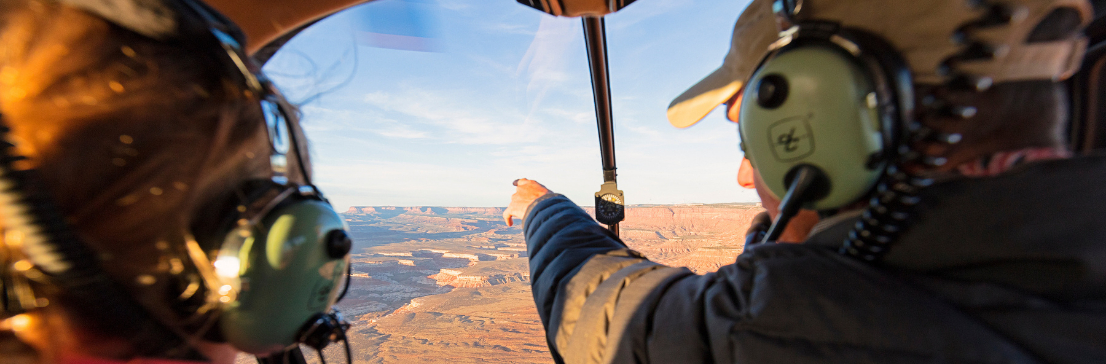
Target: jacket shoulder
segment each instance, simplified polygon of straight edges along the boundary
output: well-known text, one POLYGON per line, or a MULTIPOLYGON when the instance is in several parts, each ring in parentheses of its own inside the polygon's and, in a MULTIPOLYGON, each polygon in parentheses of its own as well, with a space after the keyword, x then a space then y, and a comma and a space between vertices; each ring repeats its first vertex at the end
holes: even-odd
POLYGON ((717 271, 715 288, 704 291, 704 300, 712 347, 721 347, 725 350, 713 350, 716 362, 743 362, 782 361, 795 363, 810 362, 920 362, 949 361, 989 362, 994 361, 1035 362, 1029 355, 966 313, 913 283, 906 274, 878 267, 841 255, 826 247, 804 244, 771 244, 750 247, 732 264, 717 271))

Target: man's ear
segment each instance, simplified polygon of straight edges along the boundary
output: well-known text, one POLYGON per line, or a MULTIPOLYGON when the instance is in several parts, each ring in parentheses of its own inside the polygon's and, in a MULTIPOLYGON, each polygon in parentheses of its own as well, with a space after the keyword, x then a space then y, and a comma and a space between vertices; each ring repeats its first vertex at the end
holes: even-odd
POLYGON ((745 188, 750 189, 755 189, 755 171, 750 162, 747 158, 743 158, 739 169, 737 178, 738 184, 745 188))

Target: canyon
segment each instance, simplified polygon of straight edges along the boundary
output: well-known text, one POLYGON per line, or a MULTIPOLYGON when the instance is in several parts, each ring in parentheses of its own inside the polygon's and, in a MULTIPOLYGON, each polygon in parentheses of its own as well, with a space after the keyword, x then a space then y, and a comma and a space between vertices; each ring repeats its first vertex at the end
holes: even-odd
MULTIPOLYGON (((457 362, 462 363, 551 363, 543 328, 531 298, 526 245, 519 226, 507 227, 502 220, 503 207, 430 207, 354 206, 343 213, 354 239, 350 291, 338 307, 353 326, 349 332, 353 363, 457 362)), ((686 267, 702 275, 732 262, 742 251, 745 233, 753 216, 764 210, 757 204, 726 204, 664 205, 637 205, 626 208, 626 220, 620 224, 620 237, 627 245, 660 264, 686 267)), ((323 352, 328 363, 343 362, 345 355, 333 345, 323 352)), ((242 357, 240 363, 252 362, 252 358, 242 357)))

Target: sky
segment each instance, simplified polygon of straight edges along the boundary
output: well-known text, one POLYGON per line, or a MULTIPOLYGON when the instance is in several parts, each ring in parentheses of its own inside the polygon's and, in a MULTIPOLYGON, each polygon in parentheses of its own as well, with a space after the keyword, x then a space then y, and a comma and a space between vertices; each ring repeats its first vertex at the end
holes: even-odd
MULTIPOLYGON (((580 18, 556 18, 509 0, 378 0, 326 18, 294 37, 264 68, 291 101, 300 105, 304 128, 310 141, 316 182, 340 212, 353 206, 507 206, 514 189, 510 182, 521 177, 533 179, 583 205, 590 205, 603 180, 591 84, 580 18), (374 47, 363 39, 366 30, 396 27, 383 20, 397 8, 415 12, 418 18, 407 28, 423 42, 409 50, 374 47)), ((667 122, 665 110, 672 99, 719 66, 729 47, 734 22, 749 1, 687 0, 639 0, 606 19, 619 188, 625 192, 627 204, 662 204, 754 202, 757 194, 736 184, 740 156, 736 125, 725 120, 721 107, 691 129, 676 129, 667 122)))

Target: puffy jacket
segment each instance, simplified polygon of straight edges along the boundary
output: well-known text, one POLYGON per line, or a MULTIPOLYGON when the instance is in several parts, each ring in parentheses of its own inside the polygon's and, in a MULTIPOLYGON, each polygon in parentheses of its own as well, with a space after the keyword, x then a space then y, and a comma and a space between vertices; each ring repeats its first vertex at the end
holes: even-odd
POLYGON ((630 249, 566 197, 550 194, 531 205, 523 229, 529 250, 533 294, 554 360, 571 363, 839 363, 1106 363, 1106 184, 1106 158, 1098 156, 1028 164, 998 177, 944 182, 925 189, 918 216, 880 264, 869 264, 836 253, 856 218, 841 214, 821 223, 804 244, 761 244, 747 247, 734 263, 704 276, 654 263, 630 249))

